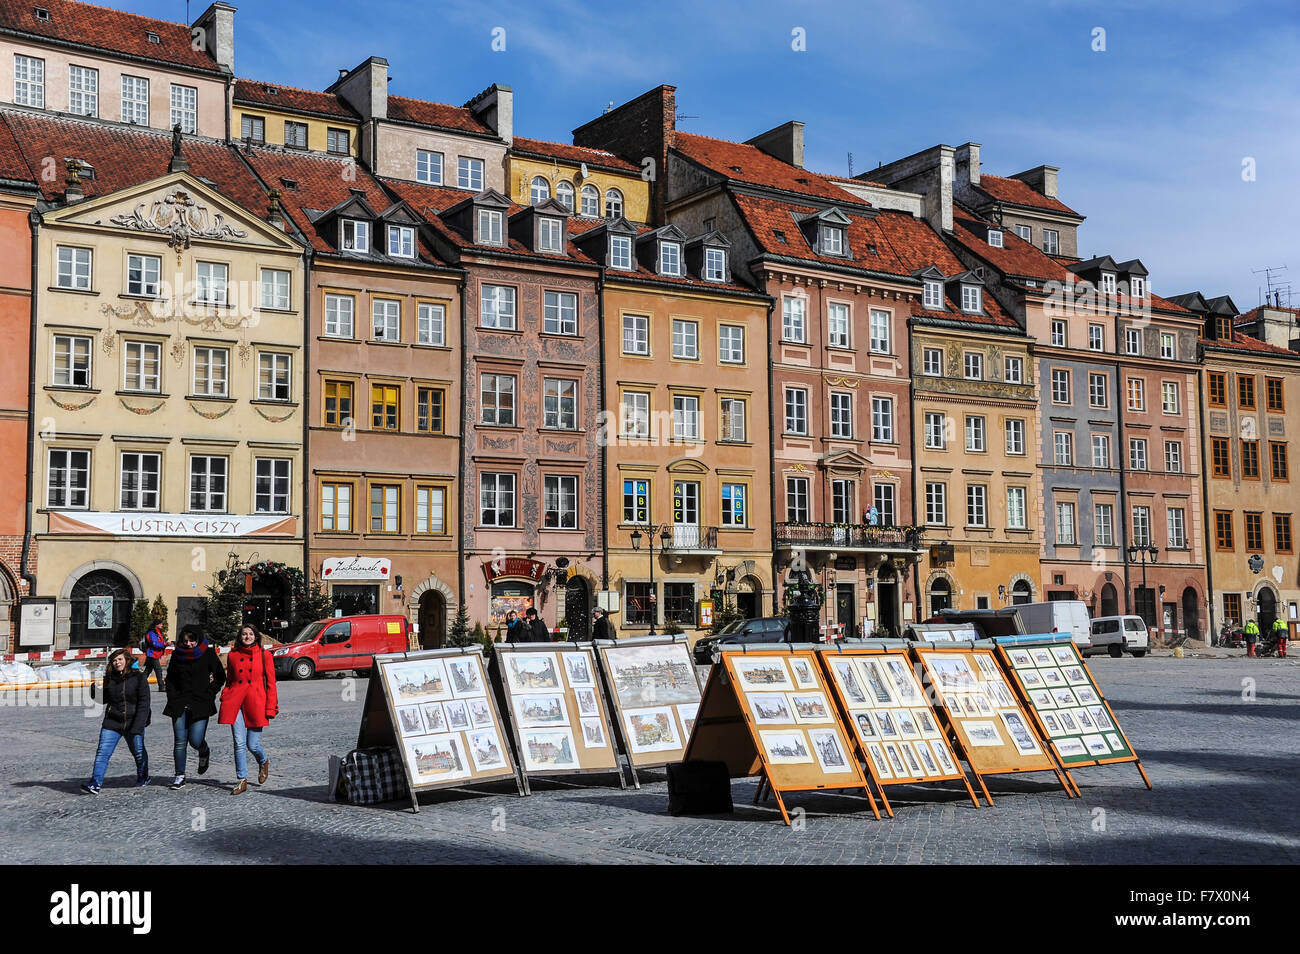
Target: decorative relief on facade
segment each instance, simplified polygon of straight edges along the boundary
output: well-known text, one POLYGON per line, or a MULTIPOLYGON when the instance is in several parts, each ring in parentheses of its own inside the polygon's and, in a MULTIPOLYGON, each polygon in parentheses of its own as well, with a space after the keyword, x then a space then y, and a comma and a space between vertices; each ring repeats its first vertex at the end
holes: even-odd
POLYGON ((193 402, 189 402, 189 406, 196 414, 205 419, 210 420, 216 420, 222 418, 230 413, 233 409, 233 405, 220 410, 211 412, 200 410, 193 402))
POLYGON ((123 399, 119 397, 119 402, 123 408, 135 414, 143 416, 151 415, 164 407, 166 403, 165 399, 160 401, 152 407, 136 407, 129 404, 123 399))
POLYGON ((288 420, 294 416, 296 409, 290 409, 287 413, 277 417, 269 414, 258 407, 253 409, 265 420, 271 423, 280 423, 288 420))
POLYGON ((481 435, 482 444, 485 448, 495 450, 513 451, 517 450, 517 439, 513 437, 507 437, 497 438, 486 435, 481 435))
POLYGON ((138 203, 132 213, 112 216, 110 222, 121 227, 137 231, 168 235, 168 246, 179 252, 190 248, 194 238, 221 240, 241 239, 247 237, 247 232, 227 225, 222 214, 209 212, 208 208, 189 195, 185 189, 177 189, 162 198, 154 198, 146 214, 144 202, 138 203))
POLYGON ((546 443, 546 453, 574 454, 578 452, 579 442, 576 440, 561 442, 547 439, 546 443))
POLYGON ((1209 425, 1212 430, 1227 430, 1229 426, 1229 422, 1227 413, 1221 412, 1211 412, 1209 416, 1209 425))
POLYGON ((52 403, 56 406, 65 411, 79 411, 93 404, 98 396, 91 396, 80 404, 66 403, 57 400, 51 395, 47 395, 52 403))

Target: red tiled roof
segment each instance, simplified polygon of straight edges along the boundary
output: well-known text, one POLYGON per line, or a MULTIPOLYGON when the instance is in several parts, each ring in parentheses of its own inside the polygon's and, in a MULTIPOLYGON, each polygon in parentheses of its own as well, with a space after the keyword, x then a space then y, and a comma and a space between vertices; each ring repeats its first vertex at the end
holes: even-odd
POLYGON ((1288 349, 1277 347, 1243 333, 1234 331, 1232 341, 1228 342, 1221 339, 1207 339, 1203 338, 1201 343, 1208 348, 1281 356, 1289 356, 1300 360, 1300 355, 1288 349))
POLYGON ((0 0, 0 31, 66 42, 105 51, 116 52, 218 74, 222 71, 208 54, 193 49, 190 28, 185 25, 69 0, 0 0), (48 10, 52 17, 47 21, 37 20, 34 9, 38 6, 48 10), (156 34, 161 42, 156 44, 149 41, 148 32, 156 34))
POLYGON ((721 175, 733 180, 816 197, 838 203, 866 204, 864 200, 838 187, 819 174, 794 166, 767 154, 756 147, 678 131, 675 136, 675 151, 721 175))
POLYGON ((1049 210, 1074 215, 1079 214, 1058 200, 1046 197, 1021 180, 990 175, 981 172, 979 188, 993 199, 1018 205, 1049 210))
MULTIPOLYGON (((631 278, 687 288, 721 291, 740 291, 751 295, 755 293, 755 289, 749 286, 733 282, 723 282, 709 281, 693 276, 666 276, 657 274, 653 269, 648 268, 634 255, 635 270, 630 271, 611 269, 606 272, 606 281, 616 281, 621 277, 631 278)), ((657 229, 647 225, 636 226, 638 238, 657 229)))
POLYGON ((824 178, 833 182, 839 182, 852 183, 875 188, 887 189, 892 188, 884 183, 876 182, 862 179, 855 177, 848 177, 825 173, 818 173, 824 178))
POLYGON ((628 172, 639 173, 640 167, 613 154, 602 150, 526 138, 515 136, 513 140, 513 151, 548 157, 574 163, 585 163, 628 172))
POLYGON ((469 109, 461 107, 404 97, 389 94, 388 99, 388 119, 427 126, 485 134, 494 135, 492 130, 477 119, 469 109))
POLYGON ((1057 281, 1068 285, 1078 278, 1060 263, 1017 235, 1010 229, 1003 229, 1003 248, 988 245, 987 233, 992 224, 954 211, 954 238, 959 243, 1006 275, 1023 276, 1044 281, 1057 281))
POLYGON ((336 94, 304 90, 277 84, 248 79, 235 79, 234 102, 239 105, 253 104, 271 109, 312 113, 333 116, 354 123, 359 122, 359 116, 336 94))
POLYGON ((0 179, 35 183, 35 177, 12 130, 7 122, 0 121, 0 179))
POLYGON ((1287 312, 1300 319, 1300 308, 1295 308, 1283 306, 1265 305, 1260 305, 1236 317, 1234 324, 1238 326, 1252 323, 1259 320, 1260 317, 1259 312, 1266 308, 1273 311, 1287 312))

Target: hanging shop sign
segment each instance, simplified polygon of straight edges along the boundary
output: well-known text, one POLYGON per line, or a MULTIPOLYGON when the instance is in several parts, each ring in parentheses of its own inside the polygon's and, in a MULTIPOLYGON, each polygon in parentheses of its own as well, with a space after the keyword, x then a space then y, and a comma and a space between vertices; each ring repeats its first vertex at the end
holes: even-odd
POLYGON ((506 558, 483 562, 482 567, 485 578, 488 582, 502 578, 524 578, 539 582, 545 573, 547 565, 543 562, 521 557, 506 557, 506 558))
POLYGON ((327 558, 323 561, 322 572, 322 579, 329 581, 349 580, 384 581, 391 578, 391 561, 386 558, 355 557, 327 558))

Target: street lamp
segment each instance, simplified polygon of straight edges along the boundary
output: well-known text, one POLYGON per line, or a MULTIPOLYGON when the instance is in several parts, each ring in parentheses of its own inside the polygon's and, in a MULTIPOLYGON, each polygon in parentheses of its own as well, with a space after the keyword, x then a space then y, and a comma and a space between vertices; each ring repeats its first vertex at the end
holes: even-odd
MULTIPOLYGON (((1149 554, 1151 564, 1155 565, 1159 550, 1155 545, 1141 546, 1133 545, 1126 548, 1129 562, 1140 562, 1142 570, 1142 589, 1145 593, 1147 589, 1146 572, 1147 558, 1149 554)), ((1149 626, 1153 624, 1155 620, 1144 620, 1149 626)))
MULTIPOLYGON (((655 627, 657 605, 654 582, 654 538, 659 529, 654 524, 645 524, 645 535, 648 542, 648 551, 650 563, 650 592, 649 596, 650 610, 650 623, 649 636, 657 635, 655 627)), ((639 551, 642 537, 642 532, 640 528, 635 528, 631 534, 631 540, 634 551, 639 551)), ((666 544, 669 534, 665 526, 661 539, 661 547, 666 544)))

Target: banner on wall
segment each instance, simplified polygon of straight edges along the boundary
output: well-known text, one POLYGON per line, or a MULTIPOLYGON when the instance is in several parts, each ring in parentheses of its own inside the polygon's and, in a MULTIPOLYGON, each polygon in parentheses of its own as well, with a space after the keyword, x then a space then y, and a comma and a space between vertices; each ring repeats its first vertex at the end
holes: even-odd
POLYGON ((198 515, 192 514, 101 512, 83 511, 69 512, 51 511, 49 515, 49 532, 53 534, 96 534, 122 536, 185 537, 295 536, 297 531, 296 517, 281 515, 232 515, 228 514, 198 515))

